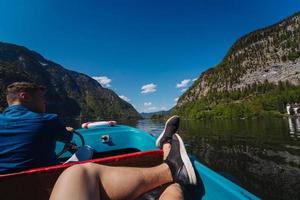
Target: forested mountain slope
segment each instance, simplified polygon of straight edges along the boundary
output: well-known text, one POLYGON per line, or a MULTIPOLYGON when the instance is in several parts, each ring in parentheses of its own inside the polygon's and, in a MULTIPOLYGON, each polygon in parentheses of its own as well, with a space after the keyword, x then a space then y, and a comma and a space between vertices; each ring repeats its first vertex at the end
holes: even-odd
POLYGON ((201 75, 194 83, 180 98, 173 112, 194 118, 201 118, 205 115, 218 116, 238 116, 243 117, 248 115, 246 114, 255 115, 260 114, 265 111, 269 111, 277 113, 283 113, 286 102, 300 102, 299 92, 300 78, 300 13, 297 13, 284 20, 269 27, 257 30, 246 35, 237 40, 228 52, 220 64, 202 73, 201 75), (269 103, 269 107, 265 105, 269 103))

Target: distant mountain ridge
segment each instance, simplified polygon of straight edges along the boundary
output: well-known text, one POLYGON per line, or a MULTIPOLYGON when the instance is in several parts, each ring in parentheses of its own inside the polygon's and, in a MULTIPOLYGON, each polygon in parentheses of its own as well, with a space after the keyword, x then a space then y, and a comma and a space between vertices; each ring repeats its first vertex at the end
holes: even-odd
POLYGON ((150 118, 155 115, 166 116, 170 114, 171 110, 167 111, 161 111, 146 113, 144 112, 140 113, 142 117, 148 119, 146 118, 150 118))
POLYGON ((44 85, 47 87, 47 111, 57 113, 65 117, 79 117, 97 119, 139 118, 141 117, 131 104, 123 100, 111 90, 104 88, 95 80, 84 74, 65 69, 60 65, 46 59, 41 55, 22 46, 1 42, 0 43, 0 110, 2 110, 6 107, 5 94, 5 88, 11 83, 17 81, 29 81, 44 85))

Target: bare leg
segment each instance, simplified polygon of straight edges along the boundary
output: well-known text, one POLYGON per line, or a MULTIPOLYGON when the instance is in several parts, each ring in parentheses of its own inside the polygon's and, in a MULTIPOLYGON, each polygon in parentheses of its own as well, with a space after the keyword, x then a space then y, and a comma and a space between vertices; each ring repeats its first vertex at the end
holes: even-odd
POLYGON ((142 194, 161 185, 172 182, 172 176, 168 166, 165 164, 150 168, 115 167, 106 166, 89 163, 87 164, 73 166, 64 171, 57 181, 52 192, 50 199, 53 200, 58 200, 62 199, 66 200, 70 199, 74 200, 78 199, 82 200, 105 199, 135 199, 142 194))
POLYGON ((79 200, 79 199, 86 200, 88 199, 93 200, 100 199, 99 178, 95 176, 92 172, 88 171, 84 165, 74 165, 63 172, 58 179, 52 191, 50 198, 52 200, 59 200, 66 199, 66 200, 70 199, 79 200))
POLYGON ((182 189, 180 185, 176 183, 172 183, 174 184, 169 185, 164 191, 161 195, 159 199, 160 200, 182 200, 184 199, 184 195, 182 189))
POLYGON ((163 146, 163 153, 164 151, 163 160, 165 160, 166 159, 169 153, 171 148, 171 144, 169 143, 165 143, 163 146))

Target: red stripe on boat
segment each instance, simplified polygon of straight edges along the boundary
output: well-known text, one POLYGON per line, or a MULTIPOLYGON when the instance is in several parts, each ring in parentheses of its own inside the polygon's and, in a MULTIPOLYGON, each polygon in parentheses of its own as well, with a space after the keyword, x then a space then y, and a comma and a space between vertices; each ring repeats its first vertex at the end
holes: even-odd
POLYGON ((48 172, 55 171, 59 169, 65 169, 75 164, 79 164, 91 162, 94 163, 103 164, 118 161, 129 158, 134 157, 145 156, 149 155, 153 155, 158 154, 162 156, 163 154, 162 150, 150 150, 152 151, 137 152, 120 155, 94 159, 85 161, 75 162, 66 164, 62 164, 51 166, 43 167, 32 169, 27 170, 19 172, 1 175, 0 176, 0 180, 10 177, 22 175, 27 175, 37 173, 48 172))

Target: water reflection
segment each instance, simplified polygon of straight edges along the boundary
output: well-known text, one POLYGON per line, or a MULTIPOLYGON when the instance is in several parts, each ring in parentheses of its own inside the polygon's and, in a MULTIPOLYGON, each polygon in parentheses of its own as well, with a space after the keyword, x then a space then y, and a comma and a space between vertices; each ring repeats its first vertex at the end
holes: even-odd
POLYGON ((150 133, 155 136, 157 136, 161 133, 164 128, 164 124, 165 122, 161 120, 153 120, 148 119, 144 120, 139 120, 137 125, 136 127, 140 129, 144 130, 149 133, 150 133))
POLYGON ((288 120, 289 128, 290 132, 288 133, 290 133, 290 137, 296 140, 300 139, 300 119, 299 117, 295 118, 293 118, 289 117, 288 120))
POLYGON ((189 143, 190 151, 197 156, 200 161, 221 174, 235 179, 245 188, 264 199, 300 199, 300 143, 298 138, 299 134, 299 119, 291 119, 271 119, 237 120, 199 121, 184 121, 180 130, 186 142, 189 143), (292 131, 294 136, 290 137, 292 131))

